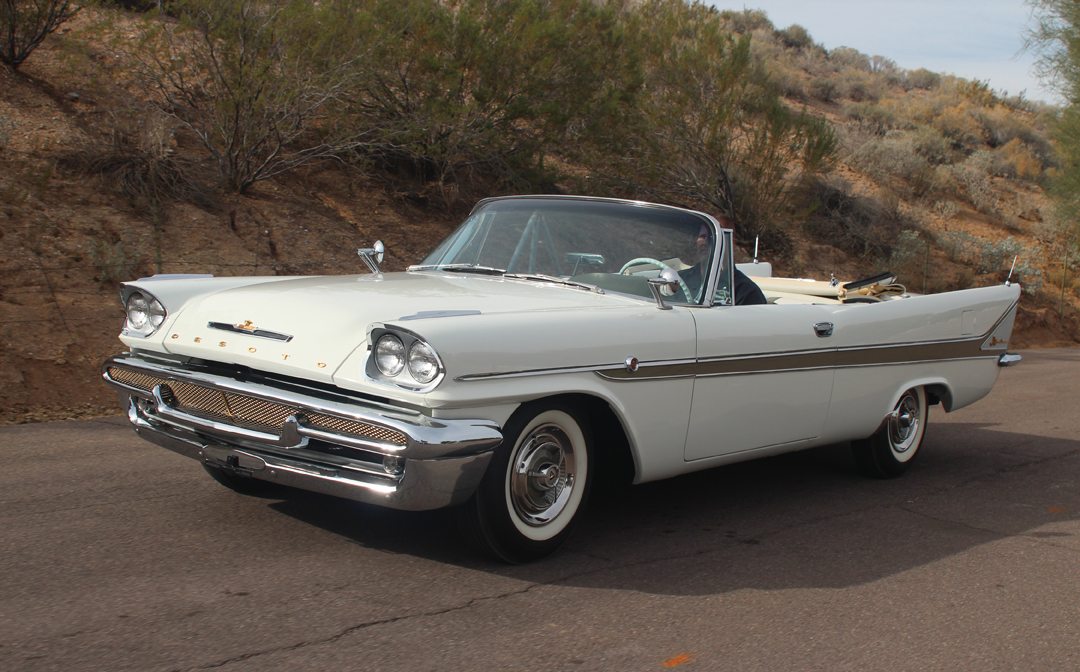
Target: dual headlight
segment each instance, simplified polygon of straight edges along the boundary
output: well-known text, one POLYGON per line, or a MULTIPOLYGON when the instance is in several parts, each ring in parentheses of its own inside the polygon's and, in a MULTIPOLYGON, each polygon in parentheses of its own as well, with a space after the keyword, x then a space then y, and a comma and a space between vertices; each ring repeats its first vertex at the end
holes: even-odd
POLYGON ((166 319, 167 313, 163 305, 158 300, 148 293, 139 290, 135 290, 128 294, 124 302, 126 321, 124 328, 124 334, 145 337, 154 333, 166 319))
POLYGON ((371 360, 379 378, 390 381, 402 386, 415 389, 428 387, 437 381, 444 371, 442 363, 434 349, 427 343, 418 337, 407 332, 394 332, 378 330, 372 333, 373 342, 371 360))

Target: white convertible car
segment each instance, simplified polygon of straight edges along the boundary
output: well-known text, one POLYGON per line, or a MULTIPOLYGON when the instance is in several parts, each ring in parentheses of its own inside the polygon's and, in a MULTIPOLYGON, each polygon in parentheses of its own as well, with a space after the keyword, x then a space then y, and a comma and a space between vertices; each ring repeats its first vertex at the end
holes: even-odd
POLYGON ((923 440, 930 404, 951 411, 987 395, 1003 366, 1020 360, 1006 351, 1021 288, 1004 285, 922 296, 910 295, 884 275, 846 284, 772 278, 767 264, 739 265, 764 291, 765 304, 739 305, 745 281, 733 263, 732 233, 707 214, 666 206, 598 198, 532 196, 487 199, 421 263, 404 272, 380 273, 382 246, 359 250, 371 274, 307 277, 155 276, 122 285, 127 321, 120 337, 129 350, 103 364, 103 379, 119 390, 135 431, 148 440, 199 461, 216 480, 240 492, 295 488, 411 511, 456 505, 466 528, 495 555, 512 563, 544 556, 563 542, 583 508, 596 477, 616 474, 642 483, 734 462, 850 440, 859 470, 880 477, 897 476, 915 459, 923 440))

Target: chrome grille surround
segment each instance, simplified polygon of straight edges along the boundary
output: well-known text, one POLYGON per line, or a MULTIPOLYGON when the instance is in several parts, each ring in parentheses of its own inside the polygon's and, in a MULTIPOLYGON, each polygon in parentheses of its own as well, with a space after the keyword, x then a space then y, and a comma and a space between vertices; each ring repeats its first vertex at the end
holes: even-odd
POLYGON ((353 419, 339 417, 319 412, 305 412, 302 408, 230 391, 224 391, 193 383, 147 373, 123 366, 106 366, 105 373, 108 379, 150 395, 158 384, 175 399, 178 410, 215 420, 250 428, 280 432, 290 416, 303 416, 306 426, 322 431, 402 447, 407 445, 407 437, 398 431, 353 419))

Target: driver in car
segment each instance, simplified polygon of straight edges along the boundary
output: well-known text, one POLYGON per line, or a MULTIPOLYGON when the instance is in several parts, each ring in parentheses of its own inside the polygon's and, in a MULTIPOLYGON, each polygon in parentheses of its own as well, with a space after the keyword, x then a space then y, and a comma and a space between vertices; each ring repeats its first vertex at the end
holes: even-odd
MULTIPOLYGON (((710 255, 713 250, 713 234, 709 227, 703 222, 694 238, 689 243, 687 252, 680 259, 688 268, 679 271, 680 276, 698 300, 710 255)), ((736 268, 734 272, 734 305, 749 305, 766 304, 767 300, 760 288, 747 276, 736 268)), ((722 216, 717 218, 722 227, 731 227, 731 220, 722 216)))

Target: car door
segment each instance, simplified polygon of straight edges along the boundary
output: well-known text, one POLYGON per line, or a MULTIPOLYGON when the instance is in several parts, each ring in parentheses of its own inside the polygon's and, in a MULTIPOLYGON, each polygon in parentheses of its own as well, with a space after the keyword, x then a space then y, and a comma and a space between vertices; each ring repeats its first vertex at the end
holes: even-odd
POLYGON ((834 373, 831 362, 834 351, 830 343, 831 311, 824 305, 746 305, 703 308, 692 311, 696 323, 697 351, 691 414, 684 455, 686 461, 736 454, 747 451, 806 443, 821 435, 829 409, 834 373))

